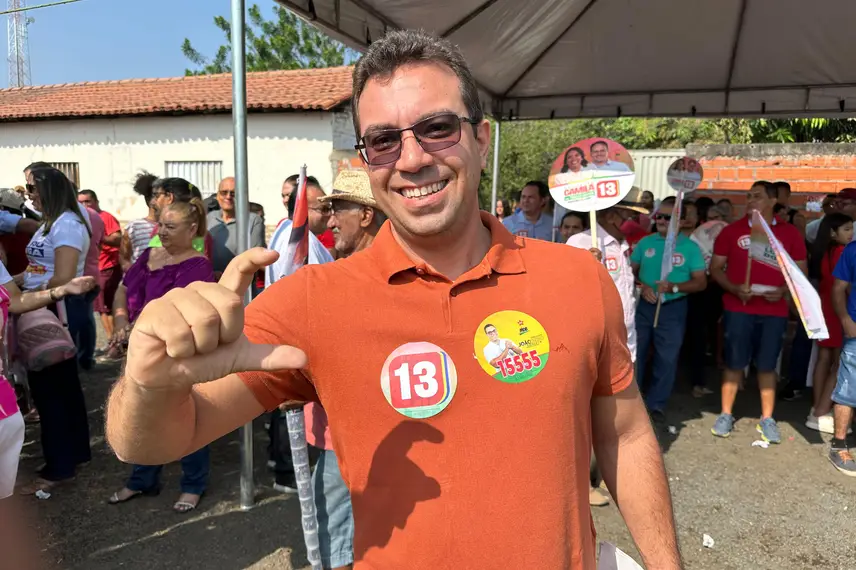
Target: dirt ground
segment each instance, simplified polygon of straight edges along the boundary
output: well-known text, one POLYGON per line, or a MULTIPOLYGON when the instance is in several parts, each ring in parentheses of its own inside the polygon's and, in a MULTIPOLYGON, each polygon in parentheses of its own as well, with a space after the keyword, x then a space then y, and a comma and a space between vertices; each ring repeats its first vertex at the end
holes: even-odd
MULTIPOLYGON (((738 399, 736 432, 727 441, 712 437, 709 431, 718 408, 718 396, 696 401, 679 388, 671 403, 671 417, 678 433, 663 438, 685 566, 689 570, 800 569, 849 570, 856 568, 856 478, 846 478, 833 469, 825 456, 827 447, 818 434, 802 427, 809 402, 780 403, 777 410, 784 443, 765 449, 752 446, 759 407, 757 392, 750 387, 738 399), (703 534, 708 534, 716 541, 712 549, 702 547, 703 534)), ((103 407, 108 389, 118 374, 117 364, 102 364, 83 377, 92 433, 93 461, 81 471, 75 483, 56 491, 49 500, 23 500, 24 508, 35 520, 43 556, 54 568, 65 570, 150 569, 286 570, 306 566, 297 499, 272 492, 272 475, 266 468, 267 436, 261 419, 255 425, 255 456, 258 505, 246 513, 238 507, 239 478, 237 433, 212 445, 211 483, 196 513, 177 516, 169 509, 178 495, 179 465, 166 466, 163 475, 164 490, 159 497, 137 499, 118 507, 105 504, 108 496, 123 485, 130 469, 111 455, 103 439, 103 407)), ((639 560, 631 539, 615 505, 593 511, 599 539, 611 541, 639 560)), ((37 426, 29 426, 19 478, 28 480, 41 461, 37 426)), ((717 386, 716 371, 709 369, 710 386, 717 386)))

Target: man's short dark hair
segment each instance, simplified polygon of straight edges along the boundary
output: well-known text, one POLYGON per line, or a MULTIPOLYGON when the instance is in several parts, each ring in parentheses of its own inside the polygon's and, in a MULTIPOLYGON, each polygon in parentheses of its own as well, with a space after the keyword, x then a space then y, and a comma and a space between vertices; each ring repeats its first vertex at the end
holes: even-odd
POLYGON ((294 185, 296 185, 298 180, 299 180, 299 174, 294 174, 285 179, 284 183, 290 183, 294 185))
POLYGON ((668 196, 664 198, 660 201, 660 206, 664 206, 671 205, 673 208, 676 202, 676 197, 674 196, 668 196))
POLYGON ((791 194, 791 187, 789 183, 784 181, 778 181, 774 183, 774 185, 778 191, 782 190, 786 190, 788 194, 791 194))
POLYGON ((92 200, 96 202, 98 202, 98 198, 96 193, 95 192, 91 190, 86 189, 78 192, 78 196, 82 195, 86 196, 92 200))
POLYGON ((488 329, 488 328, 492 328, 496 331, 496 327, 492 324, 489 323, 485 325, 484 328, 485 333, 487 333, 488 329))
POLYGON ((590 151, 592 151, 595 145, 602 145, 606 147, 608 151, 609 146, 607 142, 603 140, 598 140, 590 144, 590 151))
POLYGON ((437 37, 420 30, 397 30, 389 32, 382 38, 372 43, 353 69, 353 93, 351 103, 356 137, 361 139, 358 111, 359 99, 368 81, 375 77, 382 79, 390 78, 396 70, 408 64, 433 63, 448 67, 459 78, 461 95, 470 119, 474 121, 481 121, 484 116, 477 86, 464 58, 459 49, 446 39, 437 37))
MULTIPOLYGON (((287 208, 289 218, 293 220, 294 213, 296 206, 296 201, 298 192, 295 187, 295 191, 291 192, 288 199, 287 208)), ((313 186, 324 191, 317 179, 313 176, 307 176, 307 189, 309 186, 313 186)), ((295 184, 296 186, 296 179, 295 184)))
POLYGON ((549 197, 549 189, 547 185, 543 182, 534 180, 528 182, 522 187, 532 186, 536 187, 538 190, 541 198, 545 198, 549 197))
POLYGON ((52 167, 49 163, 41 161, 37 161, 32 163, 26 167, 25 167, 24 171, 30 171, 39 168, 50 168, 52 167))
POLYGON ((753 183, 749 190, 758 186, 763 187, 766 193, 769 198, 778 198, 778 189, 776 185, 768 181, 760 180, 753 183))

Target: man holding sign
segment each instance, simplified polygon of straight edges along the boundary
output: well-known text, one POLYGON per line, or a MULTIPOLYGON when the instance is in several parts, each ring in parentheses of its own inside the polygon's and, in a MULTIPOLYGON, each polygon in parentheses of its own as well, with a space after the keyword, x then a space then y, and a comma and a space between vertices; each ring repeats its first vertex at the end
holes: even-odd
POLYGON ((747 215, 723 229, 716 240, 710 267, 711 277, 724 289, 723 301, 724 353, 725 367, 722 380, 722 410, 712 429, 713 436, 728 437, 733 428, 732 408, 746 367, 754 361, 761 395, 761 419, 756 427, 764 440, 773 443, 780 443, 780 433, 773 416, 777 384, 776 369, 787 325, 789 311, 786 282, 769 242, 764 243, 763 228, 752 227, 749 216, 756 210, 771 228, 772 232, 802 272, 806 273, 806 248, 802 235, 793 225, 774 219, 773 210, 777 202, 777 188, 769 182, 757 181, 747 194, 747 215))
POLYGON ((672 258, 672 270, 664 281, 661 275, 662 263, 667 235, 675 206, 675 197, 667 197, 662 202, 655 217, 657 233, 647 236, 638 243, 631 257, 632 267, 642 285, 642 292, 635 319, 638 345, 637 380, 643 388, 645 402, 655 423, 665 424, 665 410, 676 377, 678 360, 685 332, 687 311, 687 294, 704 290, 707 284, 704 258, 698 245, 681 233, 677 233, 672 258), (646 385, 644 381, 649 349, 653 344, 654 356, 651 382, 646 385), (655 315, 657 311, 658 296, 662 296, 658 321, 655 327, 655 315))

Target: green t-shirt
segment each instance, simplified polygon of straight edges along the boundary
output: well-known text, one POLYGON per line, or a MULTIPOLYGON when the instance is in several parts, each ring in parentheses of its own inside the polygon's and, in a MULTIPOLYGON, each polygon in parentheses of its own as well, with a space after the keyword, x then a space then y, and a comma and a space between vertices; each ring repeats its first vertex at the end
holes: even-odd
MULTIPOLYGON (((194 237, 192 241, 192 247, 199 253, 205 253, 205 239, 202 237, 194 237)), ((159 235, 155 235, 149 242, 149 247, 161 247, 162 245, 159 235)))
MULTIPOLYGON (((666 238, 656 233, 647 236, 638 242, 631 256, 631 262, 640 265, 639 280, 647 286, 656 289, 656 282, 660 280, 662 260, 666 238)), ((673 255, 673 268, 667 279, 670 283, 677 284, 686 282, 691 280, 691 273, 699 271, 705 271, 706 267, 703 255, 698 245, 683 234, 678 235, 673 255)), ((663 295, 663 303, 682 297, 685 293, 670 293, 663 295)))

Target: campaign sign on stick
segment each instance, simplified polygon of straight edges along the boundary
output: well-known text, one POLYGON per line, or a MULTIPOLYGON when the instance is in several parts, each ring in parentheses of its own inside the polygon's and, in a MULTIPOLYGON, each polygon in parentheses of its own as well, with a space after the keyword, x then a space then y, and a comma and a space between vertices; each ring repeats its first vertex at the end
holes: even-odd
MULTIPOLYGON (((681 219, 682 203, 685 195, 697 189, 703 178, 703 168, 696 159, 689 157, 682 157, 674 161, 667 171, 667 181, 671 188, 676 191, 676 200, 670 221, 664 249, 661 267, 661 276, 660 281, 666 281, 673 268, 674 262, 674 252, 679 231, 679 224, 681 219)), ((654 320, 654 327, 657 328, 662 299, 662 295, 658 294, 658 300, 654 320)))
POLYGON ((670 187, 677 192, 690 193, 696 190, 701 183, 703 176, 703 168, 697 160, 691 157, 683 157, 674 161, 670 166, 667 172, 667 180, 670 187))
POLYGON ((621 144, 606 138, 590 138, 578 142, 564 150, 553 164, 548 181, 551 195, 558 207, 579 212, 590 212, 593 246, 597 249, 595 212, 613 206, 622 200, 633 187, 635 177, 633 161, 629 153, 621 144))

